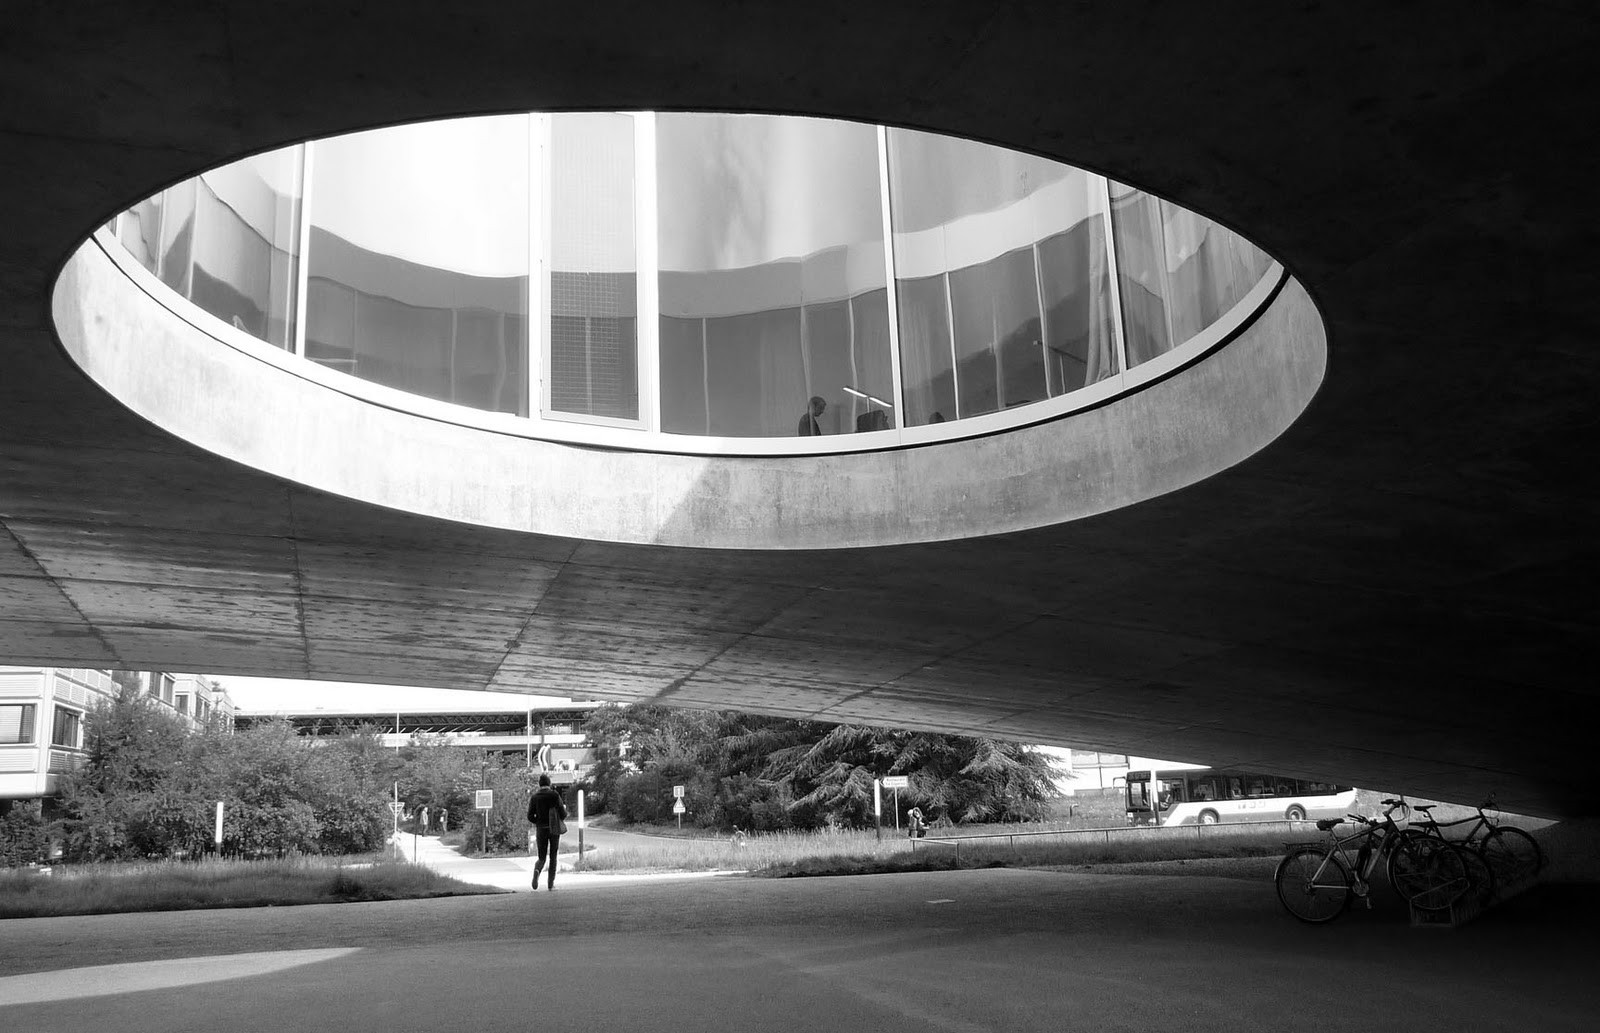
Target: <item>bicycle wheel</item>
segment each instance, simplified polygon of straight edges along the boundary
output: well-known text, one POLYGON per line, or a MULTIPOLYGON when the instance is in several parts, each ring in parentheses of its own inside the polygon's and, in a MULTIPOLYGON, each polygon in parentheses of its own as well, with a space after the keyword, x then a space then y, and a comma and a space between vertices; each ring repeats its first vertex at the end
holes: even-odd
POLYGON ((1430 835, 1417 828, 1403 830, 1402 835, 1409 838, 1431 839, 1437 842, 1447 842, 1457 851, 1464 864, 1469 884, 1469 893, 1481 903, 1486 903, 1493 898, 1497 883, 1494 871, 1477 850, 1471 849, 1464 843, 1444 839, 1436 834, 1430 835))
POLYGON ((1504 887, 1514 886, 1537 876, 1543 865, 1542 851, 1535 840, 1523 830, 1508 826, 1501 826, 1487 832, 1477 846, 1477 851, 1494 873, 1499 884, 1504 887))
POLYGON ((1468 892, 1471 886, 1462 854, 1454 845, 1444 841, 1420 836, 1402 836, 1391 846, 1387 867, 1387 874, 1392 887, 1415 908, 1433 911, 1446 910, 1468 892))
POLYGON ((1471 892, 1480 903, 1486 904, 1494 897, 1498 882, 1497 877, 1492 867, 1478 850, 1471 849, 1460 843, 1452 843, 1459 853, 1465 864, 1471 892))
POLYGON ((1275 882, 1278 898, 1289 913, 1299 920, 1310 923, 1324 923, 1339 917, 1353 897, 1350 872, 1338 856, 1318 847, 1305 846, 1291 849, 1276 868, 1275 882))

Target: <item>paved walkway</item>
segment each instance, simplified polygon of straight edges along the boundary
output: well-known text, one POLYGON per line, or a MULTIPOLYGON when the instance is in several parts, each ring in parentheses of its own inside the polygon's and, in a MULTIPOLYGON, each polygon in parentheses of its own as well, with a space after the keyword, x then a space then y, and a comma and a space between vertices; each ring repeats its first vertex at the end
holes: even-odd
POLYGON ((982 870, 806 879, 731 878, 586 886, 567 893, 524 893, 377 903, 0 921, 0 1029, 21 1033, 270 1031, 370 1033, 474 1027, 518 1030, 541 1024, 622 1033, 683 1029, 709 1033, 800 1030, 946 1033, 1168 1030, 1201 1033, 1360 1033, 1410 1027, 1527 1033, 1589 1033, 1600 1010, 1600 982, 1594 979, 1594 935, 1600 900, 1592 888, 1542 888, 1460 931, 1410 930, 1400 909, 1354 910, 1329 927, 1307 927, 1285 916, 1266 880, 982 870))
MULTIPOLYGON (((453 848, 443 845, 437 836, 417 836, 401 831, 391 840, 404 857, 463 882, 517 892, 529 891, 536 858, 530 855, 522 855, 481 858, 463 856, 453 848)), ((571 853, 562 852, 556 880, 557 890, 617 886, 635 883, 702 879, 728 873, 714 872, 696 872, 629 874, 582 871, 575 866, 577 837, 574 829, 563 841, 570 841, 575 850, 571 853)), ((593 836, 600 844, 597 848, 602 850, 607 839, 626 834, 600 830, 586 830, 586 837, 593 836)))

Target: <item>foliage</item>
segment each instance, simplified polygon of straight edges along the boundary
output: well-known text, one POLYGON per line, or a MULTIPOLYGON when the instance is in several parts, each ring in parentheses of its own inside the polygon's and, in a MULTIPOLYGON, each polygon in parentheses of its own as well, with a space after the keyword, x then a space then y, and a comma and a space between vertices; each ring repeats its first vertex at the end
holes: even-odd
POLYGON ((519 765, 491 761, 480 765, 478 788, 490 788, 494 793, 492 810, 486 812, 463 809, 464 819, 460 825, 463 835, 461 851, 469 856, 484 853, 486 818, 487 822, 487 854, 527 852, 529 834, 526 813, 535 784, 536 773, 519 765))
POLYGON ((27 800, 14 803, 0 815, 0 867, 18 867, 48 860, 49 848, 49 829, 39 801, 27 800))
POLYGON ((402 799, 411 810, 425 805, 435 813, 443 809, 464 817, 472 808, 474 790, 480 787, 481 755, 477 756, 465 749, 451 745, 447 736, 416 733, 399 752, 402 799))
POLYGON ((1043 819, 1057 795, 1051 761, 1036 749, 1000 740, 829 724, 730 712, 679 711, 653 705, 600 708, 590 717, 585 730, 596 748, 596 763, 585 783, 591 813, 610 813, 627 822, 660 822, 672 819, 672 785, 685 785, 686 820, 698 826, 769 831, 831 827, 860 828, 873 824, 873 781, 886 774, 908 774, 911 787, 899 794, 902 807, 919 806, 932 819, 955 823, 1043 819))
POLYGON ((386 805, 396 761, 371 732, 360 730, 319 742, 298 737, 286 722, 269 722, 235 733, 215 725, 191 732, 181 719, 147 697, 126 689, 88 714, 85 724, 85 764, 62 778, 58 823, 65 859, 74 862, 162 857, 198 857, 212 849, 216 803, 224 803, 223 854, 254 857, 310 853, 372 852, 384 843, 391 825, 386 805))

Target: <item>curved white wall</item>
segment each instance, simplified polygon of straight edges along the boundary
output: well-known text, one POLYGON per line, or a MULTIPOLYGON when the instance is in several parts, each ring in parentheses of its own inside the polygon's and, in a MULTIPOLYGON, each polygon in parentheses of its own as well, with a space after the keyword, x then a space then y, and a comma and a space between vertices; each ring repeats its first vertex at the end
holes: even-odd
POLYGON ((298 483, 383 506, 452 520, 579 539, 745 549, 839 548, 933 541, 1022 530, 1097 514, 1183 487, 1237 463, 1279 435, 1308 404, 1324 373, 1326 348, 1321 322, 1307 294, 1291 279, 1246 330, 1193 365, 1097 408, 1002 433, 886 451, 825 456, 739 457, 669 454, 586 447, 471 426, 382 405, 299 374, 291 356, 277 362, 222 343, 157 302, 92 240, 69 261, 56 285, 52 307, 63 345, 90 377, 151 423, 208 451, 298 483))

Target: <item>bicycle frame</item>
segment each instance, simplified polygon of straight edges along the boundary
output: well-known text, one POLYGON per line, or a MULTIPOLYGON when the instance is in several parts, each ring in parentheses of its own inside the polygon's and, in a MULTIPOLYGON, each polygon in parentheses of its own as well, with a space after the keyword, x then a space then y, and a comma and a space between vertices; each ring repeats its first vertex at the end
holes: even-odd
POLYGON ((1414 826, 1427 835, 1435 836, 1443 840, 1456 842, 1469 846, 1474 845, 1485 830, 1493 831, 1499 827, 1498 823, 1484 813, 1486 807, 1492 807, 1494 799, 1490 798, 1476 808, 1477 814, 1448 822, 1440 822, 1425 811, 1421 820, 1414 822, 1414 826), (1458 841, 1452 840, 1444 834, 1443 830, 1472 822, 1472 828, 1458 841))
POLYGON ((1333 828, 1329 830, 1330 839, 1322 862, 1312 876, 1311 883, 1315 888, 1346 889, 1343 880, 1336 884, 1319 882, 1328 867, 1328 860, 1337 854, 1342 862, 1354 876, 1356 895, 1364 897, 1371 881, 1370 877, 1398 837, 1399 828, 1392 818, 1392 813, 1398 805, 1387 806, 1381 818, 1369 818, 1357 815, 1348 815, 1347 819, 1362 822, 1362 829, 1341 838, 1333 828), (1361 844, 1353 861, 1350 852, 1353 844, 1361 844))

